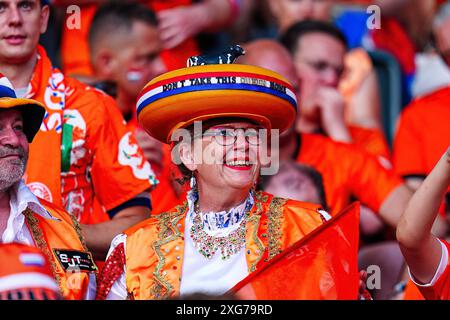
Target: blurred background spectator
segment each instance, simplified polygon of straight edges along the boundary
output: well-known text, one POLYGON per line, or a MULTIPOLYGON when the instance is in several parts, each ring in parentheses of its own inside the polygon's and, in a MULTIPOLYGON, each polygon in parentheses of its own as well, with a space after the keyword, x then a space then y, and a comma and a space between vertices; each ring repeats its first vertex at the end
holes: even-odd
POLYGON ((39 249, 22 244, 16 243, 11 243, 7 244, 0 244, 0 256, 2 259, 2 263, 0 267, 0 300, 58 300, 62 299, 58 286, 54 279, 49 262, 45 256, 39 249))
MULTIPOLYGON (((134 111, 136 94, 147 81, 163 71, 184 67, 189 56, 213 52, 235 43, 242 43, 247 55, 238 59, 237 63, 257 65, 283 74, 296 88, 300 109, 296 126, 280 137, 280 171, 277 175, 261 179, 263 188, 276 195, 293 197, 328 205, 330 213, 335 213, 355 198, 366 204, 361 211, 361 234, 360 268, 378 264, 383 274, 382 290, 371 291, 374 299, 388 299, 396 293, 401 297, 406 277, 403 260, 393 237, 393 228, 411 192, 419 186, 450 142, 450 1, 437 0, 177 0, 115 1, 114 6, 105 0, 56 0, 51 2, 51 18, 48 30, 41 39, 54 64, 62 66, 65 72, 93 84, 114 96, 129 127, 135 130, 138 140, 161 182, 152 193, 153 214, 160 213, 184 199, 184 192, 175 181, 179 175, 171 160, 169 148, 153 141, 137 126, 134 111), (80 7, 80 28, 69 28, 67 22, 77 11, 65 12, 72 4, 80 7), (128 12, 119 9, 132 2, 140 2, 128 12)), ((443 203, 433 232, 441 236, 448 235, 448 204, 443 203)))

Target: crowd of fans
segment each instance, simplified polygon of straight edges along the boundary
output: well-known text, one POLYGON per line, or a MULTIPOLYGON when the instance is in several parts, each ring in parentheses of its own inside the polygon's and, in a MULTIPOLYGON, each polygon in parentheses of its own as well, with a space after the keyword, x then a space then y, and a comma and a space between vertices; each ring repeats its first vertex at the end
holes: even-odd
MULTIPOLYGON (((450 113, 450 1, 440 0, 340 0, 154 0, 130 1, 74 0, 26 1, 6 0, 0 2, 0 72, 10 80, 18 98, 35 99, 45 104, 47 111, 40 131, 31 145, 24 180, 35 195, 64 209, 73 216, 98 267, 102 268, 113 237, 152 215, 158 215, 185 201, 188 185, 178 183, 184 176, 172 161, 170 147, 149 136, 138 122, 136 108, 139 93, 150 80, 165 72, 185 67, 187 58, 195 55, 217 53, 233 44, 240 44, 246 52, 235 63, 267 68, 284 76, 295 89, 299 108, 294 126, 280 136, 278 155, 280 169, 276 175, 262 177, 256 187, 277 196, 318 204, 333 217, 355 200, 361 203, 360 222, 359 269, 364 270, 373 265, 381 267, 381 288, 368 288, 373 299, 423 299, 408 273, 408 265, 413 269, 415 282, 429 283, 431 279, 414 249, 424 242, 419 231, 413 240, 407 236, 426 224, 436 238, 450 240, 450 188, 438 176, 449 176, 450 113), (424 183, 440 188, 431 200, 424 183), (421 221, 418 209, 422 207, 429 220, 421 221), (386 120, 393 110, 396 118, 391 122, 386 120), (394 94, 400 98, 397 104, 390 97, 394 94), (439 167, 427 178, 440 159, 439 167), (75 5, 82 10, 67 10, 75 5), (384 61, 376 59, 381 52, 384 61)), ((13 241, 33 245, 21 231, 25 222, 17 216, 14 221, 0 218, 0 255, 39 255, 26 248, 4 246, 13 241)), ((420 250, 433 252, 431 266, 439 265, 441 242, 430 240, 430 245, 420 250)), ((60 297, 53 287, 46 286, 44 291, 28 290, 26 295, 60 297)), ((21 292, 15 287, 12 293, 0 293, 0 297, 16 297, 21 292)), ((8 271, 0 271, 0 280, 13 271, 10 264, 8 271)))

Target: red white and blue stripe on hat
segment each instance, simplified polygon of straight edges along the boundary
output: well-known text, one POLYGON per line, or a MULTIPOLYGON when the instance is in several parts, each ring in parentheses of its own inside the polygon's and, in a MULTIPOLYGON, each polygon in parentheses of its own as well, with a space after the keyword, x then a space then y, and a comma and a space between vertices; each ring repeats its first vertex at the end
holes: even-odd
POLYGON ((297 100, 293 89, 289 83, 270 76, 245 72, 231 72, 206 72, 194 74, 189 74, 167 78, 156 82, 145 87, 142 91, 138 98, 137 107, 138 115, 144 107, 156 101, 167 97, 191 92, 225 90, 242 90, 263 93, 275 96, 287 101, 295 110, 297 105, 297 100))

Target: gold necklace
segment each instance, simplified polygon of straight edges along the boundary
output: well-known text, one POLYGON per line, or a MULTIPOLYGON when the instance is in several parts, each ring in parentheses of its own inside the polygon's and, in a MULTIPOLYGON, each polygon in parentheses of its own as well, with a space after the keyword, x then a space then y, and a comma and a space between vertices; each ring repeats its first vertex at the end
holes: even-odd
POLYGON ((198 206, 198 201, 195 205, 195 211, 194 209, 195 216, 193 220, 193 225, 190 230, 190 235, 199 253, 203 255, 205 258, 210 259, 214 256, 216 252, 220 251, 222 260, 229 259, 234 254, 239 252, 245 244, 246 240, 246 225, 251 207, 251 202, 247 201, 244 214, 238 228, 227 236, 221 237, 215 237, 208 234, 204 229, 198 206))

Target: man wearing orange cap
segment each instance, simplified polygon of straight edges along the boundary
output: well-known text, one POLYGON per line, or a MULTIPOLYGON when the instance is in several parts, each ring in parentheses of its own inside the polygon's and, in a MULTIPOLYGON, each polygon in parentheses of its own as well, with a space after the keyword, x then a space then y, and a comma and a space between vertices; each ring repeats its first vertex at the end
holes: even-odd
MULTIPOLYGON (((384 165, 388 168, 392 167, 389 162, 390 157, 388 147, 377 120, 375 121, 378 108, 364 106, 361 110, 351 111, 354 119, 352 123, 348 123, 347 108, 343 97, 337 88, 344 77, 345 66, 344 59, 347 49, 347 41, 339 29, 327 22, 308 20, 293 24, 282 36, 281 41, 291 54, 298 80, 301 99, 303 108, 297 123, 299 131, 307 133, 317 133, 325 135, 336 141, 355 144, 362 149, 379 157, 384 165)), ((369 96, 362 100, 376 101, 378 97, 374 92, 364 94, 369 96)))
MULTIPOLYGON (((34 100, 28 99, 16 98, 14 90, 7 78, 1 75, 0 80, 0 234, 2 243, 19 242, 28 245, 37 247, 43 251, 51 263, 52 274, 59 286, 59 290, 63 297, 69 299, 82 299, 90 297, 89 284, 95 285, 95 275, 97 268, 85 245, 78 223, 73 217, 54 205, 42 199, 38 199, 25 184, 22 179, 27 163, 29 151, 29 146, 38 131, 45 113, 44 105, 34 100)), ((2 256, 2 264, 6 263, 2 256)))
MULTIPOLYGON (((161 214, 136 225, 114 239, 99 283, 97 299, 164 299, 200 293, 221 296, 250 274, 262 268, 282 252, 326 222, 331 217, 318 205, 279 198, 267 193, 254 191, 254 186, 260 172, 270 174, 272 169, 267 162, 267 137, 275 146, 278 131, 282 132, 291 126, 295 118, 297 103, 292 87, 285 78, 274 72, 259 67, 217 63, 234 60, 235 56, 228 52, 219 56, 197 57, 189 61, 203 64, 163 74, 152 80, 142 91, 137 104, 138 119, 150 135, 162 142, 172 144, 172 161, 177 163, 186 180, 190 180, 191 189, 183 203, 161 214)), ((329 274, 330 261, 326 259, 314 267, 317 275, 329 274)), ((317 281, 316 286, 304 288, 310 297, 318 298, 325 296, 317 281)), ((327 289, 335 293, 334 278, 327 278, 327 289)), ((350 269, 357 270, 357 265, 349 263, 350 269)))
POLYGON ((12 82, 19 96, 36 99, 45 105, 46 111, 43 123, 30 150, 30 161, 24 178, 34 193, 47 200, 63 207, 81 222, 82 230, 89 248, 97 258, 104 259, 111 240, 114 236, 134 224, 148 217, 150 210, 150 201, 149 190, 155 181, 150 165, 145 159, 132 133, 126 130, 123 119, 112 98, 103 93, 66 76, 53 66, 44 49, 38 45, 39 35, 46 31, 50 8, 36 0, 27 1, 25 6, 20 0, 4 0, 2 4, 2 12, 0 16, 0 69, 12 82))

